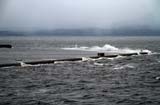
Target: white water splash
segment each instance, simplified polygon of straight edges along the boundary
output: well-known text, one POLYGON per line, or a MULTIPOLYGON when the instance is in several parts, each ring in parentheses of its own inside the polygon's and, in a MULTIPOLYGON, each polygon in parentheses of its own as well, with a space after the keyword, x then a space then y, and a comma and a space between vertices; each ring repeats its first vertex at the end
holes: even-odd
POLYGON ((19 61, 21 65, 21 67, 33 66, 34 65, 27 64, 21 61, 19 61))
POLYGON ((94 61, 96 60, 88 57, 82 57, 82 61, 94 61))
POLYGON ((62 48, 62 49, 67 50, 72 50, 87 51, 92 51, 99 52, 114 53, 134 53, 147 52, 149 54, 151 54, 151 51, 146 49, 138 49, 124 48, 118 48, 109 44, 105 44, 105 45, 101 47, 99 46, 94 46, 90 47, 84 46, 79 46, 78 48, 78 45, 75 45, 75 47, 66 48, 62 48))
POLYGON ((44 64, 35 64, 37 65, 26 64, 25 62, 21 61, 16 61, 19 62, 21 67, 26 67, 35 66, 39 66, 44 64))

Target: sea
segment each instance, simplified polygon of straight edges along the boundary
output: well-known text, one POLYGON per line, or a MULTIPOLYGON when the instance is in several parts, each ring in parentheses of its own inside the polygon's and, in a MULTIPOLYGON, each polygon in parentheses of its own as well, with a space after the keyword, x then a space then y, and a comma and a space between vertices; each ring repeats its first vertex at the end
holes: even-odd
POLYGON ((99 36, 58 36, 60 37, 52 36, 47 37, 45 36, 24 36, 26 37, 18 36, 0 37, 0 44, 10 44, 14 47, 10 49, 4 48, 0 48, 0 64, 5 64, 12 63, 21 62, 21 66, 4 67, 0 67, 0 105, 160 105, 160 37, 146 36, 99 36), (83 60, 81 61, 67 61, 55 62, 50 64, 46 64, 28 65, 23 62, 30 61, 45 60, 56 59, 60 59, 77 58, 82 56, 83 60), (113 54, 128 53, 139 53, 142 51, 149 53, 145 55, 124 56, 120 56, 113 58, 107 58, 103 57, 95 59, 88 58, 97 55, 97 53, 113 54))

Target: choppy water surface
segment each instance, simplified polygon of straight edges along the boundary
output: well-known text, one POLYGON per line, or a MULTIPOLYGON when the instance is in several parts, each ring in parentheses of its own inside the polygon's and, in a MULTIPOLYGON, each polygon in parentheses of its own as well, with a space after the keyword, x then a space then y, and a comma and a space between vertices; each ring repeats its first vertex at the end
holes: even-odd
POLYGON ((147 51, 156 52, 156 53, 148 55, 142 55, 127 57, 120 57, 113 59, 102 58, 97 60, 93 60, 72 62, 58 62, 54 64, 29 66, 21 67, 0 68, 0 104, 5 105, 160 105, 160 57, 159 53, 160 47, 160 38, 143 38, 145 37, 137 38, 125 37, 125 39, 102 37, 95 37, 90 38, 48 38, 44 38, 40 39, 34 38, 13 38, 0 40, 0 43, 9 43, 15 46, 13 49, 0 49, 0 54, 1 63, 22 61, 28 60, 47 59, 55 59, 72 57, 76 57, 94 55, 98 52, 94 50, 96 49, 108 52, 131 51, 138 51, 142 49, 147 49, 147 51))

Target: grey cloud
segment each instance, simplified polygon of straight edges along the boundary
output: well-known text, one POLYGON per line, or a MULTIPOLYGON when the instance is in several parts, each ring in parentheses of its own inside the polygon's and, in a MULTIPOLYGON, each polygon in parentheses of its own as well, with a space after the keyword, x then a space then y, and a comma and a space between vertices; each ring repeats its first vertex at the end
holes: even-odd
POLYGON ((2 0, 1 5, 3 9, 1 9, 0 14, 1 12, 0 23, 0 29, 24 30, 35 30, 46 29, 69 28, 104 28, 110 29, 112 28, 127 27, 127 26, 134 27, 139 26, 154 27, 154 28, 159 26, 159 19, 156 10, 160 11, 156 9, 157 0, 9 0, 5 0, 9 2, 4 3, 4 0, 2 0))

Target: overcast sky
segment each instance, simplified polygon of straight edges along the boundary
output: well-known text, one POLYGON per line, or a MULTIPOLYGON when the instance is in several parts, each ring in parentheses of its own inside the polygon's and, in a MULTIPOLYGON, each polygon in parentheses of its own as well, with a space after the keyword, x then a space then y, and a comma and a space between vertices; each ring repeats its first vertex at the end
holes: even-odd
POLYGON ((151 28, 156 29, 156 28, 160 29, 160 0, 0 0, 0 30, 34 30, 47 29, 72 28, 102 28, 109 29, 123 27, 140 27, 151 28))

